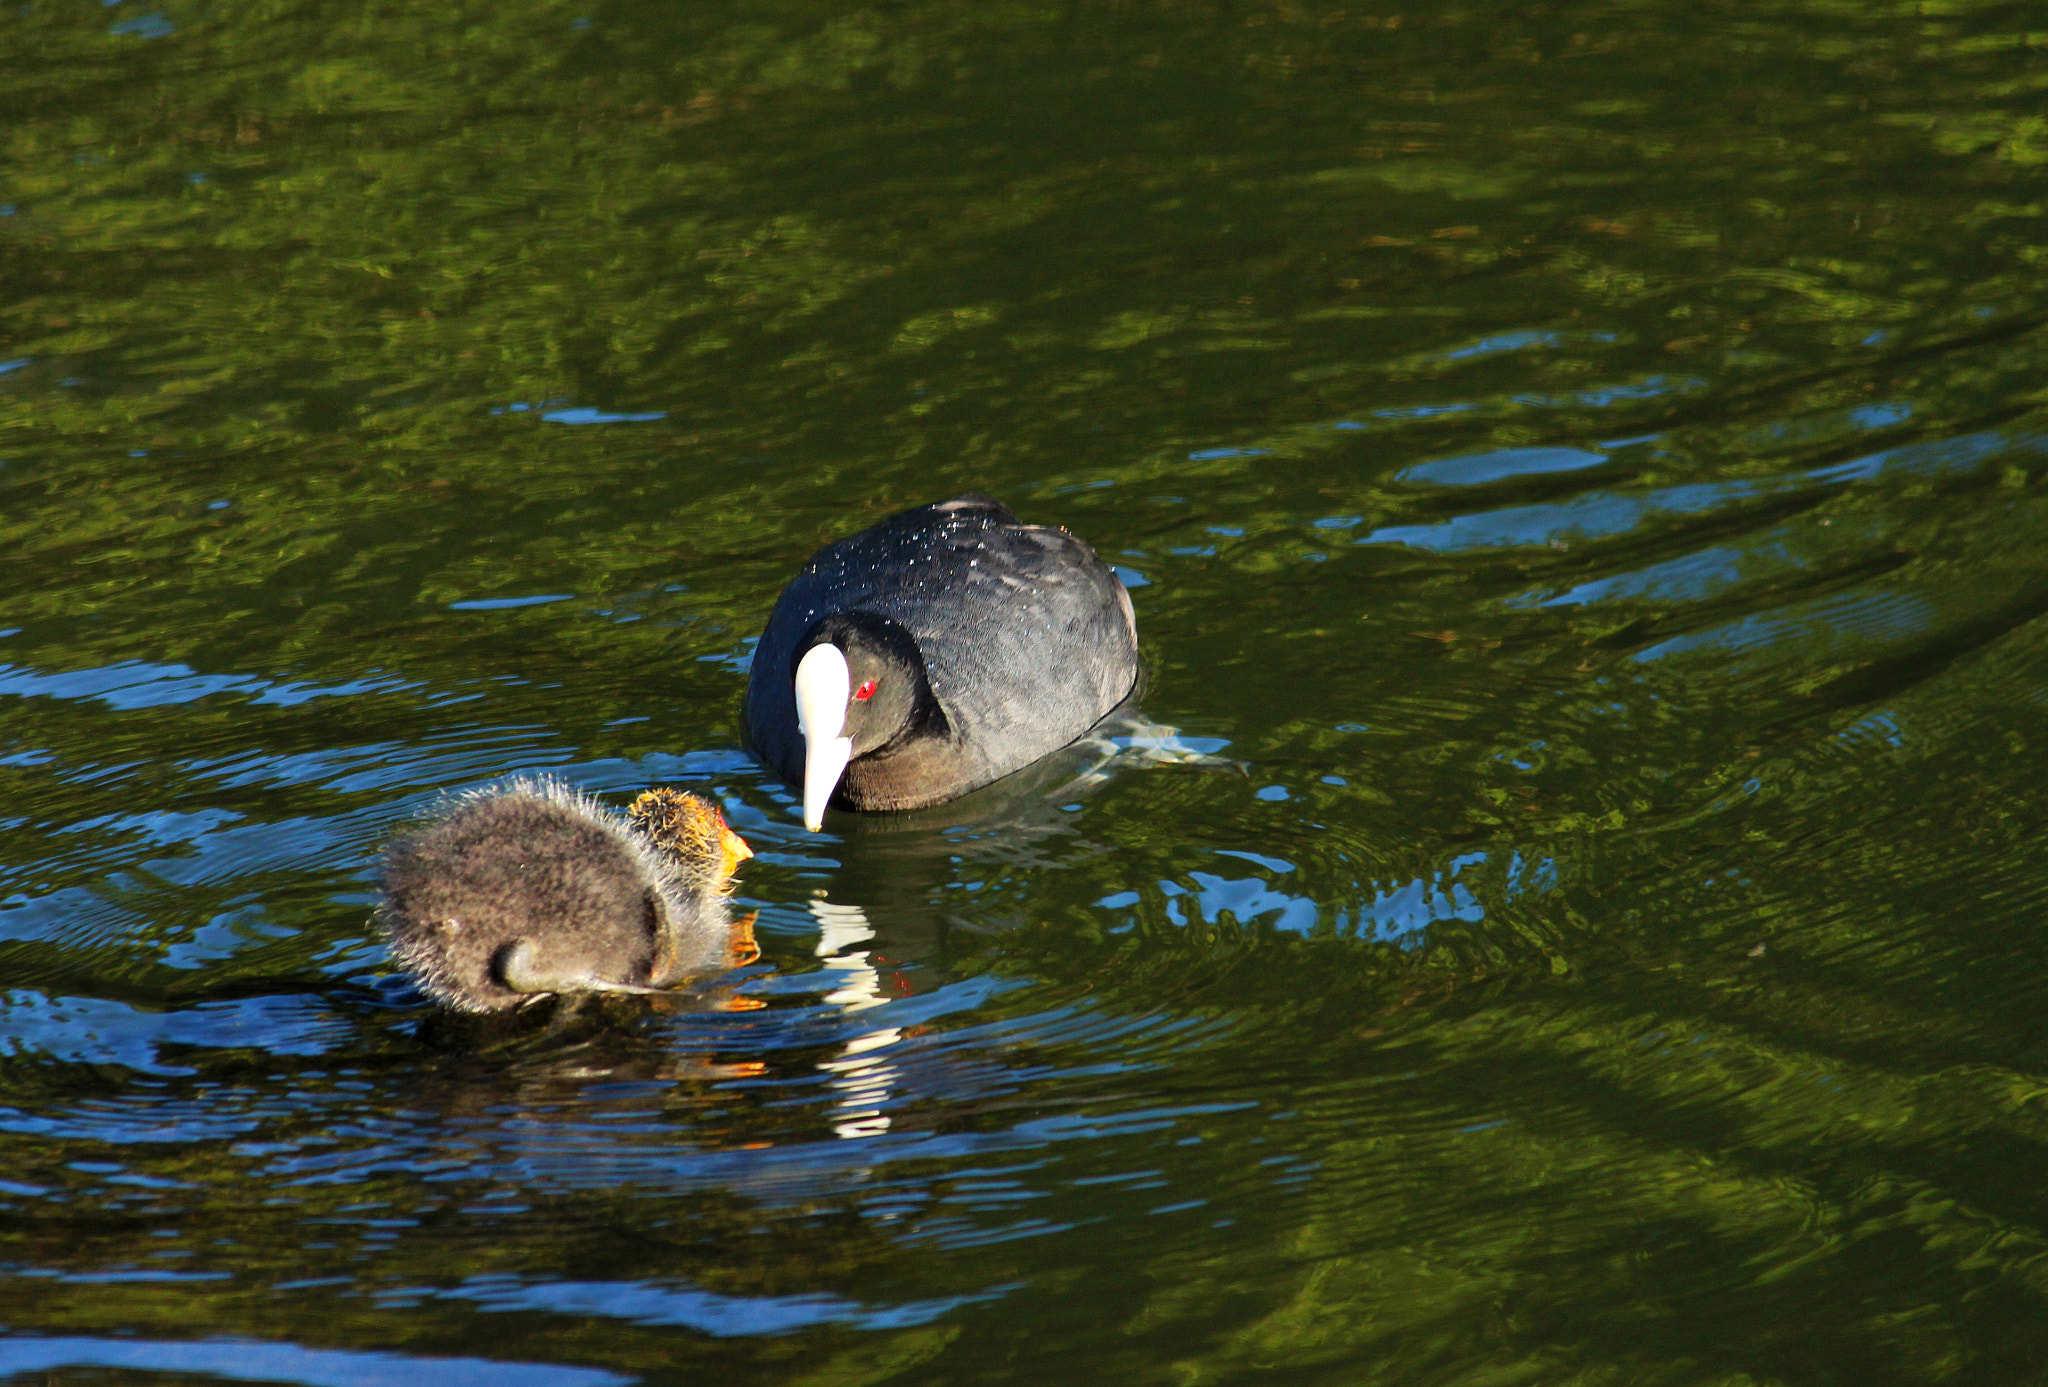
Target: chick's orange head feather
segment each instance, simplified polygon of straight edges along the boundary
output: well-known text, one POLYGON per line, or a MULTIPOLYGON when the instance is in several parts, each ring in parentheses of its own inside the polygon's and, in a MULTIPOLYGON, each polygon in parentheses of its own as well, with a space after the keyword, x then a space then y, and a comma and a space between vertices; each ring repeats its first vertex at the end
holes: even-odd
POLYGON ((743 839, 728 826, 718 806, 707 799, 665 786, 642 793, 628 809, 632 821, 655 845, 675 856, 688 868, 700 874, 714 890, 729 890, 731 876, 741 862, 755 855, 743 839))

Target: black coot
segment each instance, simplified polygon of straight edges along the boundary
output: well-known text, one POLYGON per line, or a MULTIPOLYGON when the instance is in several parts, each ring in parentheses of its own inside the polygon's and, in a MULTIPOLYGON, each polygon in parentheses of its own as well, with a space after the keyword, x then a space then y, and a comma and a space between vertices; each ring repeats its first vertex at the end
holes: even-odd
POLYGON ((992 782, 1081 737, 1134 689, 1139 670, 1132 605, 1123 584, 1086 543, 1060 529, 1026 525, 997 500, 973 494, 905 512, 821 550, 782 592, 754 654, 744 716, 753 748, 786 782, 803 787, 805 825, 818 830, 828 800, 855 810, 905 810, 948 801, 992 782))

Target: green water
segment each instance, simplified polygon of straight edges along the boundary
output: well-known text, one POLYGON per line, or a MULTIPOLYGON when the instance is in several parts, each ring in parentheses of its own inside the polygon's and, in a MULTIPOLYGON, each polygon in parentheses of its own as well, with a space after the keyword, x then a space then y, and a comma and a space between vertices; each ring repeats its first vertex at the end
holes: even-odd
POLYGON ((1321 0, 453 3, 7 0, 0 39, 0 1373, 17 1382, 1000 1384, 1679 1385, 2048 1382, 2048 863, 2048 334, 2048 34, 2035 7, 1970 2, 1361 6, 1321 0), (945 814, 812 834, 737 743, 747 653, 781 583, 816 546, 889 512, 974 487, 1090 539, 1133 582, 1154 718, 1182 755, 1083 756, 945 814), (701 997, 449 1027, 395 975, 369 921, 378 846, 444 792, 546 770, 615 800, 657 782, 717 794, 759 853, 742 874, 764 959, 701 997))

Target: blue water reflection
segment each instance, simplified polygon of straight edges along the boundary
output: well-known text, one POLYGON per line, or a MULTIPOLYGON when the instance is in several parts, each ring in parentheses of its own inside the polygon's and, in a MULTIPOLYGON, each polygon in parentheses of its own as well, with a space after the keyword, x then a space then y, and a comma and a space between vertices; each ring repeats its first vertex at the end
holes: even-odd
POLYGON ((1666 487, 1639 494, 1595 493, 1567 501, 1464 514, 1439 522, 1381 527, 1358 539, 1359 544, 1397 544, 1442 553, 1494 548, 1555 546, 1627 535, 1655 518, 1701 515, 1805 489, 1869 481, 1888 475, 1930 476, 1974 471, 2001 457, 2048 452, 2048 435, 1986 431, 1957 438, 1907 445, 1837 464, 1769 477, 1666 487))
POLYGON ((0 994, 0 1018, 6 1030, 0 1036, 0 1055, 84 1066, 116 1066, 142 1073, 183 1076, 196 1072, 189 1066, 165 1060, 165 1047, 189 1047, 203 1050, 248 1048, 281 1055, 316 1056, 351 1038, 354 1024, 312 997, 269 996, 218 1002, 160 1012, 145 1011, 110 999, 56 996, 16 988, 0 994))
POLYGON ((1445 485, 1479 485, 1512 477, 1541 475, 1582 470, 1601 465, 1608 461, 1607 454, 1574 448, 1547 447, 1500 450, 1416 464, 1396 474, 1399 480, 1445 485))
POLYGON ((688 1286, 624 1282, 534 1281, 503 1275, 471 1277, 453 1287, 419 1290, 414 1294, 474 1304, 487 1311, 596 1316, 644 1325, 685 1327, 720 1337, 757 1334, 784 1334, 819 1325, 838 1325, 866 1329, 889 1329, 925 1324, 963 1306, 996 1300, 1018 1287, 1010 1282, 973 1293, 868 1306, 839 1295, 820 1293, 773 1296, 728 1296, 688 1286))
POLYGON ((1745 654, 1772 647, 1795 649, 1803 656, 1827 658, 1868 642, 1895 642, 1933 631, 1939 619, 1939 609, 1928 599, 1915 593, 1878 591, 1845 594, 1745 617, 1731 623, 1659 642, 1630 657, 1637 662, 1651 662, 1674 656, 1699 653, 1720 655, 1745 654))
POLYGON ((356 679, 327 684, 252 675, 204 674, 182 664, 160 665, 131 660, 93 669, 52 674, 12 665, 0 665, 0 696, 98 700, 121 710, 181 704, 222 693, 252 694, 251 703, 291 707, 313 699, 414 690, 421 687, 417 682, 375 672, 356 679))
POLYGON ((57 1372, 75 1367, 185 1374, 206 1374, 234 1380, 300 1383, 310 1387, 409 1387, 425 1380, 454 1387, 612 1387, 637 1381, 633 1377, 599 1369, 475 1358, 418 1356, 387 1352, 306 1348, 299 1345, 240 1339, 165 1340, 75 1337, 0 1339, 0 1370, 12 1374, 57 1372))
MULTIPOLYGON (((1555 890, 1560 868, 1555 857, 1529 858, 1511 851, 1497 868, 1500 854, 1478 851, 1459 854, 1429 874, 1395 882, 1360 880, 1344 896, 1327 899, 1283 891, 1268 877, 1231 877, 1198 870, 1156 883, 1161 918, 1175 927, 1232 923, 1304 937, 1342 936, 1412 947, 1424 941, 1431 926, 1451 921, 1479 923, 1489 919, 1488 900, 1501 905, 1555 890)), ((1129 889, 1096 900, 1097 909, 1119 911, 1143 910, 1147 893, 1129 889)), ((1280 876, 1295 872, 1289 861, 1243 850, 1220 850, 1220 854, 1251 861, 1280 876)))

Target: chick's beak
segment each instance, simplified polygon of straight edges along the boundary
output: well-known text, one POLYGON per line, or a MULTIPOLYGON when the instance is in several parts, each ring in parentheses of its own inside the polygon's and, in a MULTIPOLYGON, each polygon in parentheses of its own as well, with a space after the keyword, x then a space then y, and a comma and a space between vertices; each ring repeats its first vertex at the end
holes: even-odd
POLYGON ((719 877, 721 884, 729 879, 740 863, 754 856, 754 852, 741 836, 721 820, 719 827, 719 877))

